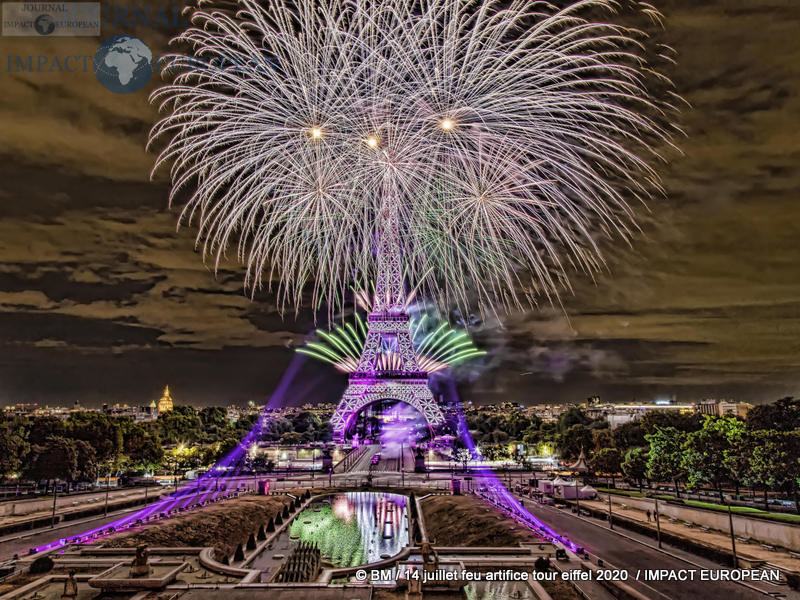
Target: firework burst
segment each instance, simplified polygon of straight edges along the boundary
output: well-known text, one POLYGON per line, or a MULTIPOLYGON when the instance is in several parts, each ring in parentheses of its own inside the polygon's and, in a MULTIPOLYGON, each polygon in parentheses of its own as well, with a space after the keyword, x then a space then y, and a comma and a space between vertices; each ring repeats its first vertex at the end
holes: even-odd
POLYGON ((647 82, 657 75, 644 61, 643 33, 586 18, 589 11, 615 8, 613 0, 584 0, 559 11, 544 2, 483 0, 328 0, 301 2, 239 0, 231 10, 194 10, 190 27, 175 40, 190 50, 191 65, 176 57, 172 81, 152 94, 165 116, 152 130, 151 139, 166 142, 156 166, 170 164, 174 197, 185 187, 190 195, 182 216, 199 224, 198 242, 217 262, 232 245, 248 267, 247 285, 276 284, 281 306, 299 307, 305 286, 310 286, 314 306, 326 301, 331 312, 341 307, 353 280, 374 280, 376 239, 391 229, 408 279, 419 286, 420 294, 444 304, 496 309, 528 305, 569 285, 566 274, 570 268, 593 272, 602 267, 599 237, 628 238, 633 226, 630 203, 645 200, 660 187, 653 165, 658 147, 671 142, 670 105, 653 100, 647 82))
MULTIPOLYGON (((411 318, 409 330, 414 343, 420 369, 428 373, 435 373, 460 364, 472 358, 485 355, 485 351, 478 349, 466 332, 453 329, 445 322, 439 322, 425 313, 415 315, 411 318)), ((367 327, 360 315, 355 313, 352 323, 348 322, 329 331, 320 329, 315 332, 315 340, 307 342, 298 352, 334 365, 338 370, 348 373, 357 371, 367 335, 367 327)), ((388 347, 382 348, 380 370, 400 370, 402 365, 396 348, 388 347)))

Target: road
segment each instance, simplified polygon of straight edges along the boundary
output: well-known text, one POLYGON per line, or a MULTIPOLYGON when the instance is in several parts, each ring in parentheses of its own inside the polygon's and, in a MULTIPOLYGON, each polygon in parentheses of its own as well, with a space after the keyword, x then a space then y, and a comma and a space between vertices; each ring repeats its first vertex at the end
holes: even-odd
POLYGON ((390 472, 401 473, 401 468, 405 467, 407 473, 413 471, 414 461, 411 449, 406 445, 402 445, 402 458, 401 455, 401 445, 397 444, 386 444, 382 446, 374 444, 348 469, 347 473, 385 473, 390 472), (376 464, 372 465, 372 459, 375 454, 380 454, 382 459, 376 464))
POLYGON ((0 562, 10 559, 16 554, 22 556, 27 554, 30 548, 46 544, 58 539, 80 534, 86 531, 112 522, 127 514, 140 510, 141 506, 110 513, 107 517, 102 515, 81 520, 67 522, 62 526, 60 525, 53 529, 49 528, 42 528, 27 532, 21 532, 0 538, 0 562))
MULTIPOLYGON (((9 525, 49 517, 52 513, 52 497, 8 499, 2 505, 10 514, 13 508, 14 515, 8 514, 0 517, 0 525, 9 525)), ((56 513, 62 517, 70 513, 83 511, 104 506, 106 499, 105 490, 97 490, 90 493, 85 493, 56 496, 56 513)), ((167 489, 160 486, 151 486, 148 488, 140 487, 109 490, 108 501, 110 505, 119 502, 135 500, 140 500, 167 493, 167 489)))
POLYGON ((366 473, 370 470, 371 460, 374 455, 375 454, 381 451, 380 445, 371 445, 367 451, 355 462, 347 470, 348 473, 357 473, 362 472, 366 473))
MULTIPOLYGON (((730 582, 688 581, 674 582, 660 581, 642 582, 632 581, 637 570, 667 569, 674 570, 707 568, 716 570, 728 568, 672 547, 665 546, 669 553, 690 560, 693 564, 659 551, 652 540, 624 530, 620 532, 609 530, 606 522, 577 517, 570 511, 542 505, 526 499, 523 506, 538 518, 585 549, 593 556, 603 559, 607 568, 627 569, 631 574, 630 585, 653 600, 694 600, 698 598, 728 600, 742 600, 765 599, 765 595, 739 584, 730 582)), ((786 587, 760 583, 756 586, 768 592, 776 592, 792 598, 799 597, 786 587)))
POLYGON ((391 444, 386 444, 381 450, 381 459, 373 468, 373 472, 401 472, 401 468, 405 468, 406 472, 413 471, 413 456, 411 450, 407 445, 391 444))

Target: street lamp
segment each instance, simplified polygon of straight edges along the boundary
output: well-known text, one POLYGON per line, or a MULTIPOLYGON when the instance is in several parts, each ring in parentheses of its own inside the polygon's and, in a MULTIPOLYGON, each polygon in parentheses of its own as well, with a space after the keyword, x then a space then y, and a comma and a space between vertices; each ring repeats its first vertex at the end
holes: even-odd
POLYGON ((658 497, 654 495, 655 505, 655 517, 657 528, 657 534, 658 548, 662 548, 661 534, 660 523, 660 514, 658 508, 658 497))
POLYGON ((109 492, 110 484, 110 472, 107 472, 106 483, 105 503, 104 512, 104 516, 108 515, 109 492))
POLYGON ((730 501, 728 498, 728 511, 731 541, 733 557, 733 565, 734 569, 739 569, 739 564, 736 548, 734 528, 730 501))
POLYGON ((56 515, 57 493, 57 478, 52 485, 54 485, 53 492, 53 504, 51 522, 51 530, 55 525, 56 515))

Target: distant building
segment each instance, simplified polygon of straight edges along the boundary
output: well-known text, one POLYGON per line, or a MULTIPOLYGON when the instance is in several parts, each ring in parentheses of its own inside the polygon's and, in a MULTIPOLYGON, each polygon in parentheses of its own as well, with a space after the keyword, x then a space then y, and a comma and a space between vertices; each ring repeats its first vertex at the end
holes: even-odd
POLYGON ((696 412, 707 415, 716 416, 718 415, 718 404, 716 400, 710 400, 706 399, 696 404, 696 412))
POLYGON ((719 404, 719 413, 722 417, 726 415, 733 416, 737 416, 742 418, 746 418, 747 414, 753 407, 753 405, 745 402, 731 402, 721 401, 719 404))
POLYGON ((729 400, 722 400, 706 399, 696 405, 696 409, 698 413, 714 416, 736 416, 744 419, 753 405, 745 402, 736 402, 729 400))
POLYGON ((148 406, 144 407, 115 404, 111 405, 104 403, 102 406, 101 412, 106 415, 113 418, 126 417, 136 421, 151 421, 157 418, 158 413, 154 401, 148 406))
POLYGON ((652 412, 675 411, 684 414, 690 414, 696 410, 696 406, 692 404, 686 404, 674 403, 667 401, 663 401, 649 404, 612 404, 594 405, 585 411, 590 418, 605 418, 608 422, 611 430, 625 423, 640 419, 645 413, 652 412))
POLYGON ((166 385, 162 396, 158 403, 157 407, 158 413, 165 413, 171 411, 174 407, 173 400, 170 394, 169 386, 166 385))

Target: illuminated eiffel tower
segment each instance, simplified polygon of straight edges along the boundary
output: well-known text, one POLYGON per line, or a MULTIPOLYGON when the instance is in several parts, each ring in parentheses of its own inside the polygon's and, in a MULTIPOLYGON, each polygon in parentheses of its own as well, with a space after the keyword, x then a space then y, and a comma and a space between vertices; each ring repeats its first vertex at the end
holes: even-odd
POLYGON ((346 435, 356 416, 364 407, 381 400, 396 400, 411 405, 423 415, 432 431, 445 420, 428 386, 428 373, 420 368, 415 349, 409 331, 409 317, 406 312, 406 301, 396 223, 396 219, 390 218, 379 239, 377 257, 377 279, 372 309, 367 318, 367 333, 357 370, 350 373, 348 386, 331 420, 334 443, 345 443, 346 435))

